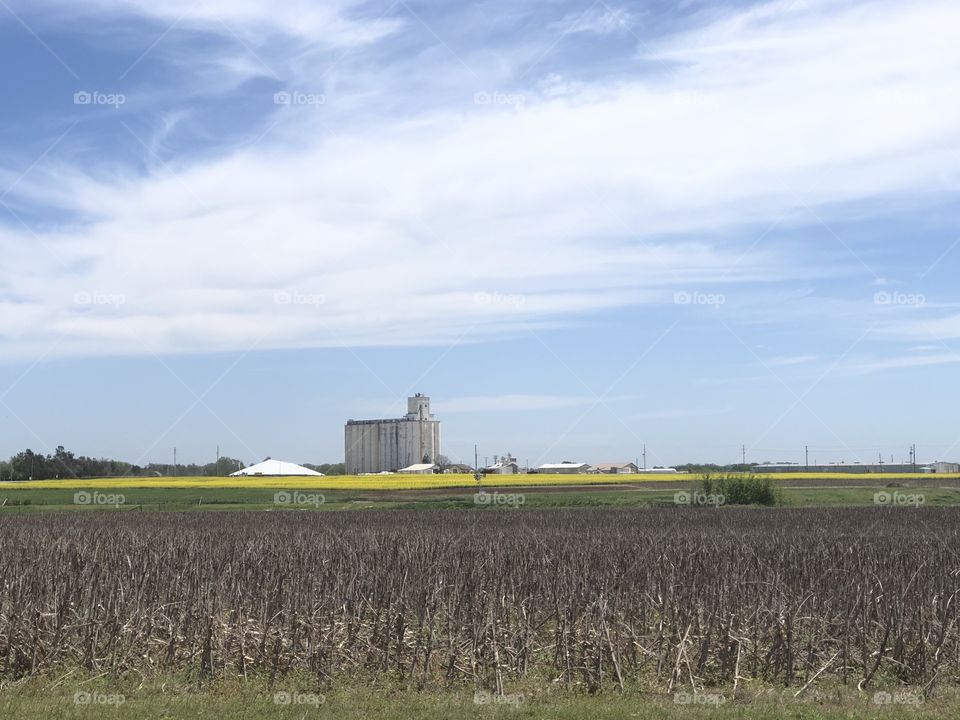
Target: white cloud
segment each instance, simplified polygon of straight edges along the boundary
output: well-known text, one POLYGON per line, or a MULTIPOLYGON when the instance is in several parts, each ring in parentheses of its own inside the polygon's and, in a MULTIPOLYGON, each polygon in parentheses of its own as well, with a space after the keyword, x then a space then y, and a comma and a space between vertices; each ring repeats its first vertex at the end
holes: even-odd
POLYGON ((585 11, 574 12, 565 16, 560 20, 550 24, 550 27, 566 34, 577 33, 588 33, 602 35, 629 30, 631 23, 631 15, 627 10, 620 8, 611 8, 601 4, 591 6, 585 11))
MULTIPOLYGON (((54 204, 77 214, 83 223, 37 230, 36 238, 14 225, 0 234, 5 260, 0 276, 8 298, 0 318, 0 354, 33 355, 58 340, 60 353, 166 352, 336 345, 411 345, 495 337, 598 310, 657 302, 666 288, 804 277, 817 262, 762 243, 748 253, 712 238, 715 230, 771 221, 797 208, 923 192, 935 187, 951 159, 944 149, 960 147, 960 96, 942 91, 960 74, 960 48, 944 29, 960 24, 960 6, 930 0, 920 3, 860 2, 841 10, 823 2, 796 14, 779 4, 664 41, 654 53, 673 69, 661 76, 622 77, 567 87, 562 98, 539 93, 535 77, 523 107, 474 107, 475 79, 465 70, 457 103, 448 96, 407 98, 403 113, 358 124, 337 116, 335 97, 323 112, 280 107, 275 128, 261 142, 212 160, 179 163, 147 176, 89 174, 77 166, 36 170, 15 189, 18 201, 54 204), (123 304, 76 304, 78 292, 123 297, 123 304)), ((372 42, 396 26, 351 31, 347 3, 314 3, 301 19, 302 3, 147 4, 138 0, 100 0, 96 7, 170 17, 185 11, 190 22, 215 26, 220 11, 251 30, 261 23, 296 38, 340 27, 338 43, 372 42)), ((379 93, 391 93, 388 68, 379 93)), ((420 68, 427 77, 438 65, 420 68)))
POLYGON ((901 356, 849 364, 848 370, 852 374, 865 374, 879 371, 934 366, 939 365, 960 363, 960 354, 948 353, 940 353, 918 356, 901 356))
POLYGON ((381 13, 360 13, 368 3, 361 0, 285 0, 279 3, 268 0, 167 0, 158 3, 151 0, 86 0, 82 4, 72 0, 44 0, 49 5, 57 5, 62 12, 72 15, 118 18, 133 16, 148 18, 171 27, 200 29, 229 37, 236 36, 257 44, 271 34, 298 38, 329 47, 351 47, 372 43, 395 31, 402 23, 381 13))

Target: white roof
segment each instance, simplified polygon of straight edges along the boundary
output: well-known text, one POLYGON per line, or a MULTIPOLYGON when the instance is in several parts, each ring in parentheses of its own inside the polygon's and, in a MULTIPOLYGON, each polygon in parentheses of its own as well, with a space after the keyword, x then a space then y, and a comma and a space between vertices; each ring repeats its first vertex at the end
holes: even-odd
POLYGON ((398 472, 420 472, 434 469, 436 466, 432 463, 422 463, 420 464, 414 464, 402 469, 398 470, 398 472))
POLYGON ((269 459, 231 474, 231 477, 237 476, 323 476, 323 474, 293 463, 273 459, 269 459))
POLYGON ((551 463, 540 465, 538 469, 560 469, 589 467, 590 466, 586 463, 562 462, 564 463, 551 463))

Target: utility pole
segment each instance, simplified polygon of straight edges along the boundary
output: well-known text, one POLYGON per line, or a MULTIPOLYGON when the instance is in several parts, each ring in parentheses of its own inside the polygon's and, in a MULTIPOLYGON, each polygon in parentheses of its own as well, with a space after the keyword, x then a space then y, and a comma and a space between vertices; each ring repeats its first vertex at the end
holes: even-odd
POLYGON ((174 461, 173 474, 175 478, 177 474, 177 450, 175 446, 173 450, 174 461))
POLYGON ((478 447, 475 443, 475 470, 479 472, 478 451, 478 447))
POLYGON ((219 475, 220 474, 219 467, 220 453, 219 449, 219 445, 217 445, 216 454, 216 458, 215 475, 219 475))
POLYGON ((809 447, 807 444, 805 447, 805 470, 809 471, 809 447))
POLYGON ((879 467, 879 471, 882 475, 883 471, 883 462, 882 453, 878 453, 879 467))
POLYGON ((647 467, 646 461, 647 453, 645 442, 643 446, 643 451, 642 455, 643 459, 643 470, 646 471, 647 467))
POLYGON ((745 444, 741 446, 742 454, 742 465, 746 466, 745 452, 746 452, 745 448, 745 444))
POLYGON ((915 443, 911 445, 911 462, 913 473, 917 472, 916 444, 915 443))

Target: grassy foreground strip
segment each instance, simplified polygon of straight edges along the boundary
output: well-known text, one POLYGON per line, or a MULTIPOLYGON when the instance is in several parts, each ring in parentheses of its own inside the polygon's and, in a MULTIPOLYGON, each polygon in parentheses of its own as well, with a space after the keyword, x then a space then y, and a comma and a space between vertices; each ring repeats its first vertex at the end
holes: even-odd
POLYGON ((55 680, 47 678, 5 684, 0 691, 0 717, 24 720, 84 720, 111 716, 131 720, 223 718, 234 720, 333 718, 340 720, 375 718, 386 720, 458 720, 462 718, 551 718, 563 720, 632 718, 637 720, 701 718, 772 720, 783 718, 826 720, 873 717, 924 720, 960 717, 960 698, 954 691, 939 691, 927 697, 910 690, 893 688, 863 693, 842 687, 806 692, 795 698, 795 690, 772 686, 741 686, 734 694, 731 688, 706 690, 694 696, 687 688, 667 695, 634 690, 589 695, 581 692, 545 690, 497 696, 465 688, 436 691, 395 690, 357 686, 320 691, 307 685, 258 681, 220 681, 202 686, 174 677, 149 681, 83 680, 70 675, 55 680))
MULTIPOLYGON (((391 475, 304 477, 252 477, 248 478, 210 477, 98 478, 40 480, 9 482, 0 482, 0 490, 97 488, 102 489, 145 488, 225 488, 248 489, 284 489, 294 487, 306 490, 417 490, 473 487, 477 484, 471 474, 442 474, 438 475, 391 475)), ((484 485, 502 487, 533 487, 544 486, 628 484, 670 481, 698 481, 700 476, 696 474, 670 474, 651 473, 634 475, 554 474, 492 475, 484 479, 484 485)), ((903 480, 936 478, 946 480, 960 479, 960 475, 948 474, 931 475, 925 474, 780 473, 768 475, 776 481, 799 480, 873 480, 886 482, 903 480)))
MULTIPOLYGON (((502 488, 485 490, 490 498, 515 502, 478 502, 476 487, 399 490, 320 490, 292 487, 276 490, 265 488, 100 488, 87 486, 82 489, 18 488, 0 488, 0 516, 46 513, 205 512, 273 511, 286 512, 323 512, 389 510, 460 510, 472 512, 524 511, 533 509, 580 508, 620 508, 669 507, 681 512, 691 508, 676 504, 679 483, 646 483, 636 486, 597 485, 587 486, 502 488)), ((876 506, 878 494, 886 492, 888 497, 911 499, 912 494, 922 498, 922 505, 927 507, 960 505, 960 488, 923 487, 889 490, 881 486, 831 487, 824 485, 816 487, 779 487, 779 501, 787 507, 876 506)), ((907 503, 901 508, 908 512, 915 506, 907 503)))

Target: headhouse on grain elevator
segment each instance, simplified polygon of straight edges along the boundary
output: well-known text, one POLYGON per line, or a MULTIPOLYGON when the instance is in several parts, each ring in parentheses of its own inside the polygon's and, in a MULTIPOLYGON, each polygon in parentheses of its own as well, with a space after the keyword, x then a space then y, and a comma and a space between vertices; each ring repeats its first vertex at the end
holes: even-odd
POLYGON ((395 419, 359 420, 349 420, 345 427, 345 470, 349 474, 392 472, 420 463, 436 463, 441 452, 440 421, 435 419, 430 410, 430 398, 419 393, 408 398, 407 413, 404 417, 395 419))

